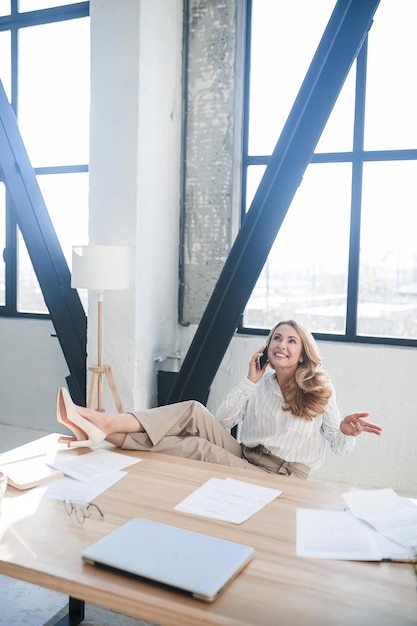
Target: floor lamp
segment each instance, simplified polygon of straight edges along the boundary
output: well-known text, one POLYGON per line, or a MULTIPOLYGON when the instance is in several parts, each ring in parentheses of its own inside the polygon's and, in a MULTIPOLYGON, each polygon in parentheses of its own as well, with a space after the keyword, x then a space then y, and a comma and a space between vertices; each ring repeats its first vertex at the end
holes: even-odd
POLYGON ((73 246, 72 263, 72 272, 71 287, 76 288, 84 288, 96 292, 98 303, 97 332, 98 337, 97 364, 89 367, 91 375, 87 406, 92 409, 97 395, 97 410, 103 412, 103 378, 106 377, 119 414, 124 412, 119 393, 112 373, 111 366, 103 363, 103 300, 105 291, 122 290, 128 289, 130 282, 129 269, 130 251, 128 247, 104 245, 90 245, 88 246, 73 246))

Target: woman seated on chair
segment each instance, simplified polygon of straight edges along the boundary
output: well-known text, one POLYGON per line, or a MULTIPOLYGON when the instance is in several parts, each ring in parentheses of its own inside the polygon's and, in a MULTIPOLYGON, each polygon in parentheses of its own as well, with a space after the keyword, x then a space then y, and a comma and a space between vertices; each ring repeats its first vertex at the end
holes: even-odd
POLYGON ((57 421, 72 431, 73 437, 59 437, 68 447, 93 446, 105 440, 121 448, 157 452, 242 468, 307 478, 310 470, 320 467, 324 459, 325 442, 328 441, 333 452, 339 455, 348 454, 354 449, 356 436, 364 432, 380 435, 382 428, 366 420, 368 412, 352 413, 342 420, 336 402, 334 388, 327 374, 321 367, 321 359, 313 336, 294 321, 280 321, 271 331, 267 339, 267 362, 260 367, 259 362, 265 346, 255 353, 250 360, 248 374, 228 395, 214 417, 202 404, 196 401, 187 401, 150 409, 121 414, 104 413, 73 404, 67 390, 60 387, 57 398, 57 421), (237 440, 229 432, 234 425, 238 425, 237 440))

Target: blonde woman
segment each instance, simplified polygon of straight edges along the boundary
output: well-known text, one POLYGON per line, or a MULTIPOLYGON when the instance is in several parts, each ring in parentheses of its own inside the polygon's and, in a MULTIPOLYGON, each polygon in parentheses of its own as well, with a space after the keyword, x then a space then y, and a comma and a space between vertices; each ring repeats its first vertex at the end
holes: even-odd
POLYGON ((340 455, 349 453, 353 450, 357 436, 364 432, 380 435, 382 431, 380 427, 366 420, 368 412, 353 413, 342 420, 337 406, 333 385, 323 369, 315 340, 311 334, 292 320, 279 322, 270 332, 266 345, 254 354, 250 360, 248 374, 228 395, 214 417, 202 404, 196 401, 188 401, 126 414, 107 414, 74 405, 65 389, 59 389, 57 400, 57 421, 73 431, 73 436, 59 438, 70 447, 92 446, 106 440, 123 449, 146 450, 238 467, 306 478, 311 470, 320 467, 323 463, 326 440, 333 452, 340 455), (237 425, 237 438, 232 437, 229 430, 237 425), (264 351, 267 361, 259 363, 264 351))

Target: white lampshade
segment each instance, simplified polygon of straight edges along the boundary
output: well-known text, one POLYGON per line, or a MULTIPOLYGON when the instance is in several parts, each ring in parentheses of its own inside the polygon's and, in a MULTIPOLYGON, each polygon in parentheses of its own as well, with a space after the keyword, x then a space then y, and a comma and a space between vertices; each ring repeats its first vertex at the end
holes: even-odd
POLYGON ((111 290, 124 290, 129 288, 130 282, 130 247, 105 245, 91 245, 89 246, 73 246, 72 263, 72 273, 71 286, 74 288, 83 288, 100 292, 111 290))

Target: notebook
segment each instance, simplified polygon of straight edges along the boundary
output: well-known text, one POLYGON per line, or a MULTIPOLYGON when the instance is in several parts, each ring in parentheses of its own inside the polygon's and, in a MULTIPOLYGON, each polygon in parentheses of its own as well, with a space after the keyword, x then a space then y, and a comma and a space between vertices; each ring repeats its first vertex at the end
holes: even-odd
POLYGON ((249 546, 225 540, 141 518, 133 518, 82 551, 82 559, 87 563, 117 572, 136 576, 187 593, 200 600, 212 602, 249 562, 254 554, 254 549, 249 546))

